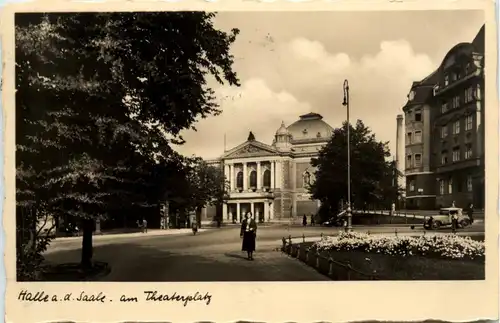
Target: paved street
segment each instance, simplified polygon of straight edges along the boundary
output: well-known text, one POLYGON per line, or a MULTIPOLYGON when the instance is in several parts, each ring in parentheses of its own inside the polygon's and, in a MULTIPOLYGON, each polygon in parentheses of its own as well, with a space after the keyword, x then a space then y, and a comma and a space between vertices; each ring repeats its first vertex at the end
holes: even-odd
MULTIPOLYGON (((109 263, 112 269, 112 273, 101 279, 107 281, 299 281, 304 280, 313 281, 326 280, 326 278, 314 270, 295 260, 291 259, 274 249, 280 246, 280 241, 283 236, 296 236, 316 237, 321 234, 330 235, 337 233, 340 228, 310 227, 305 228, 281 226, 259 227, 255 262, 247 261, 241 247, 238 226, 217 229, 208 229, 194 236, 187 231, 176 234, 155 234, 107 236, 95 237, 94 242, 94 259, 109 263)), ((81 240, 69 238, 54 241, 45 255, 47 261, 53 263, 79 262, 81 240)), ((407 226, 374 226, 372 227, 356 227, 357 231, 392 234, 396 230, 400 233, 421 231, 421 227, 412 230, 407 226)), ((472 233, 484 231, 484 224, 478 224, 464 231, 472 233)))

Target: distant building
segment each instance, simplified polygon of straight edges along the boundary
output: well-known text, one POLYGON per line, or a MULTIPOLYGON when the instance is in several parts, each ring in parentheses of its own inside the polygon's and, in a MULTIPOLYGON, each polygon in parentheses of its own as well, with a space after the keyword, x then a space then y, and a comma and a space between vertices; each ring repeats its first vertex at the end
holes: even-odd
POLYGON ((473 203, 476 208, 483 208, 485 199, 484 164, 484 78, 485 28, 484 25, 471 43, 461 43, 455 46, 449 51, 436 71, 421 81, 413 83, 407 103, 403 108, 405 116, 405 166, 406 188, 406 208, 432 209, 437 207, 448 206, 455 202, 457 206, 466 207, 468 203, 473 203))
MULTIPOLYGON (((259 219, 266 222, 276 219, 285 219, 298 215, 316 213, 319 207, 319 201, 312 200, 307 188, 314 180, 315 169, 311 165, 311 158, 317 157, 319 151, 330 139, 333 131, 332 127, 322 120, 322 116, 316 113, 309 113, 302 116, 288 127, 283 123, 276 132, 274 139, 271 145, 258 141, 251 131, 245 142, 227 151, 219 159, 207 161, 210 165, 223 167, 226 178, 230 183, 229 200, 223 206, 222 210, 223 222, 240 222, 246 212, 250 211, 259 219)), ((202 213, 203 219, 214 219, 216 207, 208 206, 202 213)))

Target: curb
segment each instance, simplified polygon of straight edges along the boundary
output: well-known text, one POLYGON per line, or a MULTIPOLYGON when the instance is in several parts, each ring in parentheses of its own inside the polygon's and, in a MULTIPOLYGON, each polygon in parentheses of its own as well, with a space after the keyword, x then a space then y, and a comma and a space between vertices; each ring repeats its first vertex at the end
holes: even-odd
MULTIPOLYGON (((136 237, 167 236, 171 236, 187 234, 192 234, 191 229, 168 229, 170 230, 154 231, 146 233, 138 232, 123 233, 109 234, 93 234, 93 239, 97 239, 97 240, 118 238, 127 237, 136 237), (172 230, 176 230, 173 233, 172 230)), ((74 241, 82 239, 82 236, 75 236, 73 237, 59 237, 52 240, 53 241, 74 241)), ((204 228, 202 229, 198 229, 198 233, 204 232, 209 230, 212 228, 204 228)))

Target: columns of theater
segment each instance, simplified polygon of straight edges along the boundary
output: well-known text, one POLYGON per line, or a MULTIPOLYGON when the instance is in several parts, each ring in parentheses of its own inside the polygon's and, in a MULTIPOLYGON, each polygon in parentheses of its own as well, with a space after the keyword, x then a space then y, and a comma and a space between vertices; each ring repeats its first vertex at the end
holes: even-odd
POLYGON ((271 161, 271 189, 274 189, 276 187, 275 184, 275 161, 271 161))
POLYGON ((243 163, 243 191, 247 191, 248 189, 248 180, 249 180, 247 172, 247 163, 243 163))
POLYGON ((228 212, 229 204, 223 203, 222 204, 222 210, 223 212, 222 217, 223 221, 224 219, 228 219, 228 212))
POLYGON ((240 222, 241 218, 240 209, 240 204, 238 201, 236 204, 237 221, 238 222, 240 222))
POLYGON ((230 168, 229 174, 230 187, 230 191, 234 191, 235 189, 235 179, 234 168, 234 164, 231 163, 229 166, 230 168))
POLYGON ((259 160, 257 163, 257 190, 261 190, 262 188, 262 179, 261 168, 261 164, 259 160))

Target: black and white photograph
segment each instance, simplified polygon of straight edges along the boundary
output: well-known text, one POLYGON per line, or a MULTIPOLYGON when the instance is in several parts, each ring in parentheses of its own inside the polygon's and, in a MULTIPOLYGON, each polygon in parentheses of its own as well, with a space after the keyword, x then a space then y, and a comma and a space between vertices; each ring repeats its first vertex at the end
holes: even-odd
POLYGON ((18 5, 2 17, 3 96, 5 128, 5 256, 9 321, 48 321, 269 321, 294 322, 443 319, 449 322, 491 318, 499 298, 493 287, 498 284, 498 146, 497 34, 492 5, 477 2, 475 7, 418 5, 378 6, 335 6, 252 4, 233 5, 207 2, 199 5, 84 4, 30 7, 18 5))
POLYGON ((16 204, 16 272, 18 281, 198 282, 237 281, 457 280, 485 280, 485 157, 485 119, 488 114, 485 99, 485 12, 468 10, 437 11, 297 12, 67 12, 19 13, 15 14, 16 204))

